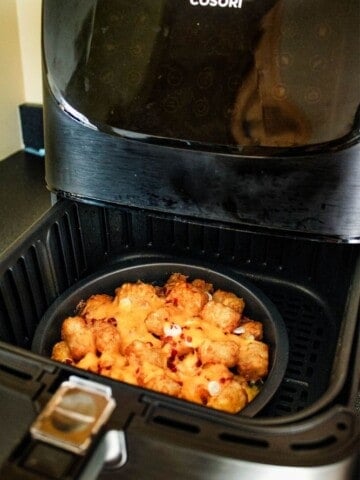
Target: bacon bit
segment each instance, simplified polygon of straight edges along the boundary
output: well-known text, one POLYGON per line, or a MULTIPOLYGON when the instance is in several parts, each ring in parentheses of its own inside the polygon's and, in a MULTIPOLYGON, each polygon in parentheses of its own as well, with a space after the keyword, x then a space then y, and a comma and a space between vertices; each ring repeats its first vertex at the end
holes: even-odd
POLYGON ((220 383, 224 384, 226 382, 226 378, 221 378, 220 381, 220 383))
POLYGON ((172 349, 170 355, 170 356, 167 360, 167 366, 173 373, 177 372, 177 368, 174 363, 178 352, 176 349, 172 349))
POLYGON ((173 302, 173 305, 177 307, 178 305, 178 299, 176 298, 174 298, 172 302, 173 302))
POLYGON ((109 318, 108 320, 107 318, 107 323, 108 323, 116 327, 117 325, 117 320, 114 318, 109 318))
POLYGON ((208 402, 208 397, 209 397, 208 393, 204 391, 200 395, 200 399, 203 405, 206 406, 208 402))
POLYGON ((176 371, 177 373, 177 368, 175 364, 174 363, 176 355, 175 356, 171 356, 171 357, 167 359, 167 366, 169 369, 170 370, 175 373, 176 371))
POLYGON ((187 336, 186 339, 187 342, 192 342, 192 337, 191 336, 187 336))
POLYGON ((200 359, 196 362, 196 367, 201 367, 202 365, 202 363, 200 359))
POLYGON ((69 358, 65 359, 64 363, 68 365, 72 365, 73 364, 73 360, 69 358))

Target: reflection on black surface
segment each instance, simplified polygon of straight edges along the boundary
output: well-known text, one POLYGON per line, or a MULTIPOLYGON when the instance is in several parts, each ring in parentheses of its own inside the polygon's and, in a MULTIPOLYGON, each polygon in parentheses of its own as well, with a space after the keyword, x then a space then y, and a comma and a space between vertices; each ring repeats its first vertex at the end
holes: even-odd
POLYGON ((77 2, 48 0, 45 5, 45 48, 49 81, 57 96, 61 95, 70 106, 101 128, 107 126, 154 136, 225 145, 249 145, 291 147, 327 142, 348 135, 354 127, 355 114, 359 101, 359 10, 357 1, 320 0, 316 2, 308 0, 244 0, 242 9, 191 6, 188 0, 121 0, 110 2, 81 0, 77 2))

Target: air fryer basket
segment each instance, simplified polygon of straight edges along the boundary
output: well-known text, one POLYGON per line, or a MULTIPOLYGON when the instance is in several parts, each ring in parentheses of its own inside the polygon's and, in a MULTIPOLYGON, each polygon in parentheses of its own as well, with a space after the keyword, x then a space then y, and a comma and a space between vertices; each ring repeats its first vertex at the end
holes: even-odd
MULTIPOLYGON (((19 406, 26 399, 23 410, 30 411, 27 404, 40 406, 70 374, 79 374, 111 386, 120 407, 116 410, 115 424, 127 430, 128 445, 134 449, 131 465, 138 465, 142 442, 155 442, 147 449, 156 448, 157 441, 180 443, 186 450, 216 452, 222 458, 230 457, 270 464, 314 466, 341 461, 353 455, 354 446, 359 439, 359 431, 352 403, 358 386, 359 366, 355 361, 360 277, 358 246, 314 241, 247 230, 239 226, 198 220, 131 208, 92 205, 62 199, 15 244, 0 259, 0 383, 19 389, 19 406), (168 262, 175 257, 185 259, 186 263, 212 265, 214 269, 230 271, 254 285, 264 293, 276 307, 284 321, 289 341, 289 358, 284 376, 272 399, 253 417, 229 415, 193 406, 183 407, 184 402, 151 392, 139 394, 139 389, 51 361, 30 351, 35 333, 41 319, 63 293, 90 275, 98 276, 100 271, 143 262, 168 262)), ((22 422, 7 422, 8 435, 3 447, 3 456, 16 441, 11 442, 11 429, 27 429, 22 422)))
POLYGON ((83 278, 112 266, 150 258, 165 262, 176 257, 209 264, 222 268, 228 268, 249 280, 273 302, 284 320, 289 339, 289 359, 283 382, 265 412, 266 416, 275 417, 297 413, 312 407, 317 401, 326 402, 322 396, 330 389, 332 400, 341 386, 337 384, 344 376, 348 365, 356 320, 358 295, 356 264, 358 260, 358 245, 340 245, 280 237, 248 232, 231 225, 197 221, 134 209, 102 207, 66 201, 56 204, 50 213, 17 245, 10 250, 1 263, 0 330, 1 340, 30 350, 35 331, 41 318, 57 298, 67 289, 83 278))

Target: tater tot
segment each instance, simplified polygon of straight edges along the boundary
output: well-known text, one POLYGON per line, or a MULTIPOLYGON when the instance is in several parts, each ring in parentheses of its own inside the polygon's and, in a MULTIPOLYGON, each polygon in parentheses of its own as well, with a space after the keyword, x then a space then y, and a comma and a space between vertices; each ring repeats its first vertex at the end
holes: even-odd
POLYGON ((213 295, 212 298, 215 302, 221 303, 226 306, 234 310, 239 313, 241 315, 245 307, 245 303, 243 299, 236 296, 234 293, 228 292, 221 290, 216 290, 213 295))
POLYGON ((257 340, 262 340, 263 336, 263 326, 261 322, 243 318, 240 324, 240 328, 244 329, 243 330, 246 335, 251 335, 257 340))
POLYGON ((115 365, 118 367, 123 367, 127 364, 127 360, 124 356, 119 353, 116 353, 112 351, 106 350, 99 357, 98 364, 100 371, 101 374, 103 370, 108 370, 112 369, 115 365))
POLYGON ((199 376, 192 377, 188 376, 184 378, 180 394, 180 398, 182 398, 195 403, 203 405, 206 405, 208 401, 210 395, 207 388, 208 382, 205 382, 204 379, 199 376))
POLYGON ((178 273, 172 273, 166 282, 164 286, 165 295, 169 293, 176 285, 186 283, 188 277, 182 274, 178 273))
POLYGON ((266 376, 268 372, 269 358, 268 346, 264 343, 256 340, 250 341, 245 341, 239 344, 239 359, 237 367, 240 374, 248 381, 257 381, 266 376))
POLYGON ((174 359, 174 364, 177 370, 180 379, 182 380, 188 377, 195 377, 199 373, 202 364, 200 359, 197 353, 193 352, 194 353, 190 353, 180 360, 181 359, 174 359))
POLYGON ((68 345, 65 341, 60 341, 54 345, 51 358, 54 360, 61 362, 67 362, 72 363, 72 355, 68 345))
POLYGON ((231 308, 221 303, 213 301, 209 301, 202 310, 200 314, 203 319, 208 322, 212 323, 220 328, 225 332, 231 333, 239 324, 240 318, 240 314, 231 308))
POLYGON ((247 394, 244 388, 236 381, 232 380, 224 385, 220 385, 219 393, 215 394, 208 399, 207 406, 212 408, 219 409, 225 411, 229 413, 235 413, 244 408, 248 402, 247 394))
POLYGON ((78 309, 80 314, 85 318, 91 320, 96 319, 94 320, 105 318, 112 316, 113 306, 113 297, 105 294, 95 294, 88 298, 85 302, 83 301, 79 304, 78 309))
POLYGON ((213 292, 213 285, 210 283, 208 283, 201 279, 196 279, 191 282, 193 286, 200 290, 201 290, 210 294, 213 292))
POLYGON ((230 341, 222 341, 224 342, 207 340, 202 343, 199 349, 199 356, 202 363, 220 363, 225 365, 230 368, 235 366, 238 361, 239 349, 238 345, 234 342, 230 341))
POLYGON ((234 376, 232 372, 225 366, 222 364, 217 363, 219 364, 210 364, 202 366, 201 375, 208 381, 214 380, 218 380, 222 383, 233 378, 234 376))
POLYGON ((165 368, 167 360, 166 356, 162 350, 158 348, 154 348, 153 345, 139 341, 134 341, 126 347, 125 353, 130 359, 133 358, 137 360, 140 364, 145 361, 158 367, 165 368))
POLYGON ((166 374, 159 375, 155 375, 148 379, 144 384, 145 387, 166 394, 176 396, 180 395, 181 388, 180 384, 175 381, 166 374))
POLYGON ((77 361, 90 352, 95 354, 96 351, 95 340, 93 333, 87 326, 85 321, 82 317, 76 316, 78 317, 70 317, 64 320, 61 331, 61 338, 67 343, 73 359, 77 361))
POLYGON ((135 283, 126 283, 115 290, 116 293, 114 301, 116 305, 127 308, 142 308, 148 312, 160 307, 163 303, 163 299, 158 296, 157 292, 157 288, 152 285, 141 282, 135 283))
POLYGON ((119 353, 121 350, 121 337, 119 332, 115 325, 106 321, 99 321, 94 325, 93 329, 95 340, 96 350, 99 352, 109 351, 110 352, 119 353))
POLYGON ((166 335, 165 331, 164 326, 169 322, 173 323, 175 318, 178 313, 177 308, 171 305, 165 305, 149 313, 145 320, 145 324, 149 332, 159 337, 166 335))
POLYGON ((228 368, 220 364, 209 364, 197 369, 195 376, 185 376, 182 380, 182 384, 181 397, 199 404, 207 405, 210 397, 214 395, 213 386, 216 385, 219 391, 228 382, 233 378, 233 375, 228 368))
POLYGON ((89 352, 75 365, 79 368, 90 371, 96 373, 98 373, 98 358, 94 353, 90 352, 89 352))
POLYGON ((177 355, 179 357, 183 357, 192 352, 193 348, 185 342, 184 342, 183 338, 179 337, 165 337, 163 340, 163 344, 162 349, 165 353, 169 359, 173 356, 177 355))
POLYGON ((180 276, 166 284, 166 301, 172 303, 173 305, 182 309, 190 316, 195 316, 199 314, 204 305, 208 302, 209 298, 207 291, 203 289, 203 286, 200 288, 190 283, 186 282, 186 277, 180 276))
POLYGON ((136 374, 136 370, 133 365, 129 365, 127 364, 123 365, 123 361, 119 362, 115 361, 113 367, 109 370, 108 375, 110 377, 117 380, 134 385, 139 385, 138 380, 136 374))

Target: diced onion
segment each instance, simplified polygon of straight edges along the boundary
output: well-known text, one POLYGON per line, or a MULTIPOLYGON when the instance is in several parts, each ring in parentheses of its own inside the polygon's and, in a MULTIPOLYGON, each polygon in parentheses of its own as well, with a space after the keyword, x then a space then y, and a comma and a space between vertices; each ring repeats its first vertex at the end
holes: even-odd
POLYGON ((215 381, 210 381, 208 384, 208 391, 211 396, 215 396, 219 394, 221 389, 219 382, 215 381))
POLYGON ((238 327, 233 330, 233 334, 239 335, 245 333, 245 327, 241 326, 238 327))
POLYGON ((124 307, 130 307, 132 304, 131 299, 127 297, 125 297, 120 300, 120 305, 124 307))
POLYGON ((169 337, 175 337, 181 335, 182 331, 182 329, 180 325, 176 324, 173 324, 169 325, 165 325, 163 331, 164 329, 164 334, 169 337))

